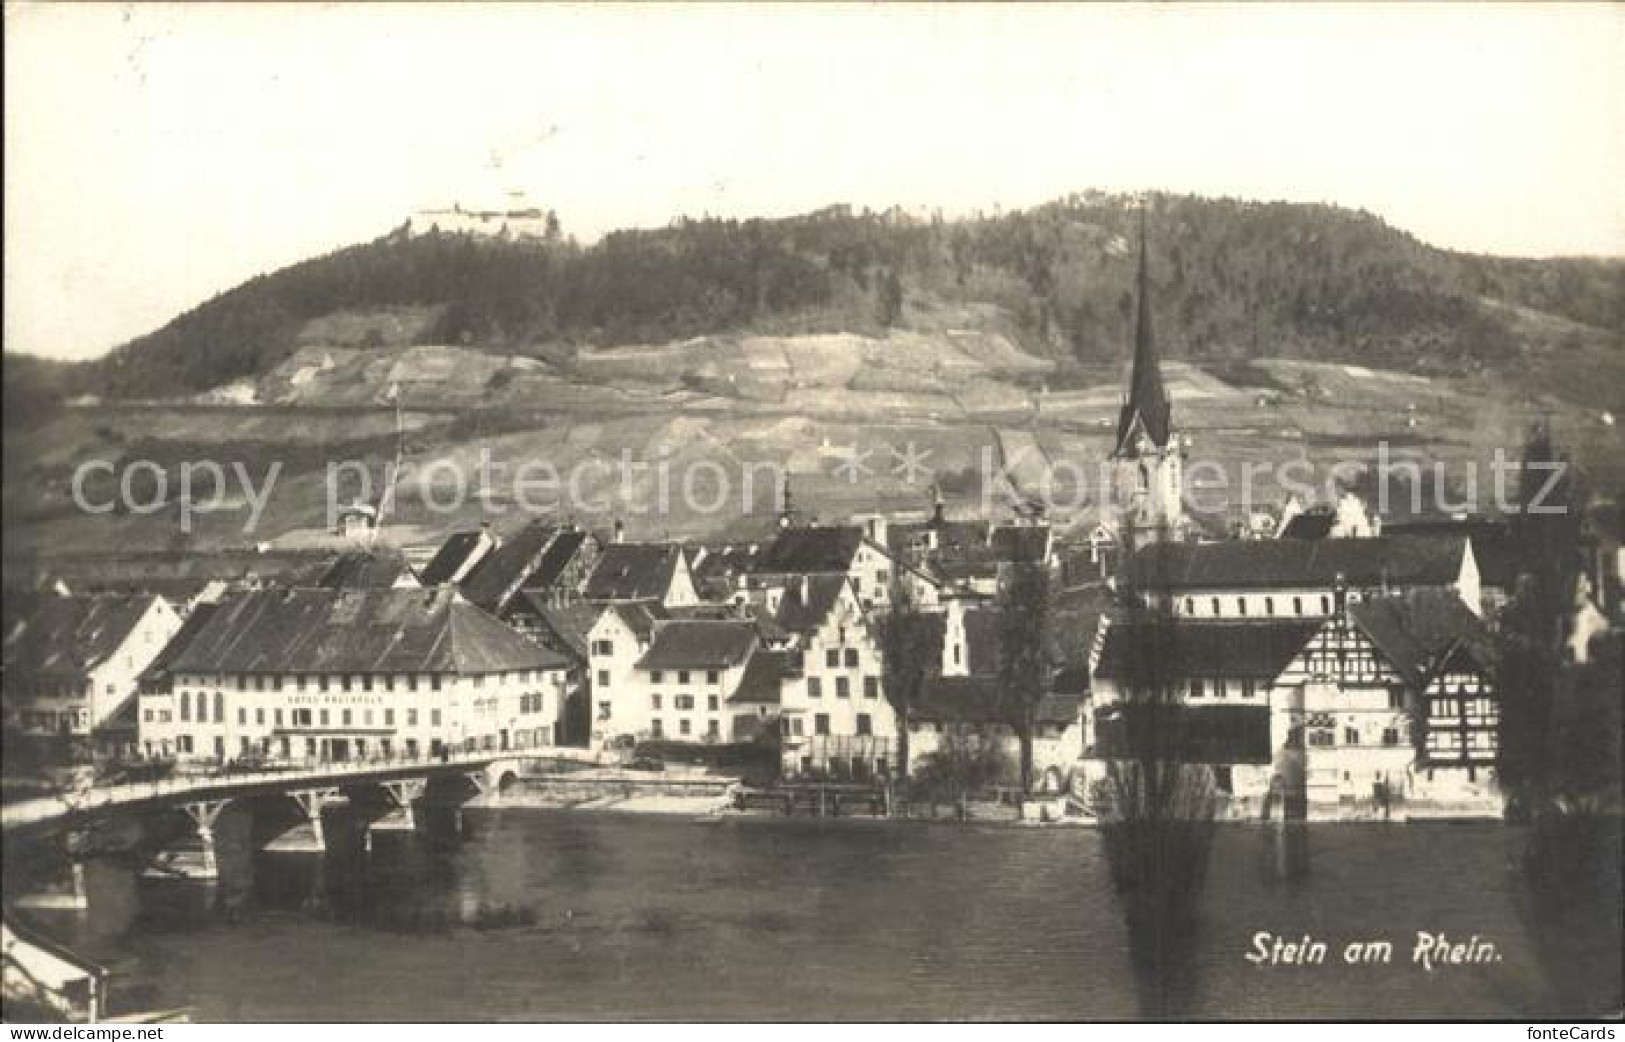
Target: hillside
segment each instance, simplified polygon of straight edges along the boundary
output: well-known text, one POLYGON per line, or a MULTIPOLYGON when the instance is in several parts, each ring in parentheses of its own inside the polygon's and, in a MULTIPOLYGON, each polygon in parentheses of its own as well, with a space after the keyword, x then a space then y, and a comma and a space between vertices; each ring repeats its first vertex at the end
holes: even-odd
MULTIPOLYGON (((115 397, 154 397, 201 391, 269 373, 303 347, 470 346, 572 369, 581 350, 755 334, 841 333, 880 336, 893 329, 940 335, 991 335, 1020 354, 1055 361, 1051 386, 1084 386, 1120 362, 1128 335, 1137 212, 1128 198, 1090 193, 1021 212, 948 221, 832 209, 783 220, 678 220, 664 229, 616 232, 585 248, 561 236, 509 241, 402 230, 255 278, 98 360, 52 377, 45 387, 115 397)), ((1163 196, 1154 201, 1150 225, 1156 324, 1166 356, 1223 365, 1266 356, 1362 364, 1435 376, 1518 371, 1529 389, 1596 406, 1617 408, 1625 377, 1625 263, 1618 260, 1519 260, 1463 255, 1435 249, 1367 214, 1323 206, 1163 196)), ((721 356, 696 378, 728 378, 732 365, 721 356)))

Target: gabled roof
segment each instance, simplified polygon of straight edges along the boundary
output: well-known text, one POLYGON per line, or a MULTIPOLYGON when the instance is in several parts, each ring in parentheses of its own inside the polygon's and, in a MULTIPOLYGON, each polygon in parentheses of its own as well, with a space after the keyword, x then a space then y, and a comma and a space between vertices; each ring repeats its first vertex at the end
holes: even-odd
POLYGON ((747 620, 669 620, 656 625, 651 646, 637 664, 637 669, 722 669, 741 663, 758 641, 754 622, 747 620))
MULTIPOLYGON (((1157 672, 1165 678, 1208 677, 1229 677, 1273 681, 1297 656, 1323 625, 1323 620, 1219 621, 1183 620, 1163 624, 1167 630, 1154 636, 1158 646, 1157 672)), ((1137 634, 1151 632, 1140 627, 1157 624, 1126 622, 1108 626, 1094 676, 1116 680, 1126 680, 1134 670, 1137 634)))
POLYGON ((0 651, 0 661, 7 676, 81 676, 115 654, 158 598, 147 594, 126 595, 112 594, 61 596, 46 593, 8 592, 3 599, 3 647, 0 651))
POLYGON ((791 574, 846 573, 850 568, 855 554, 864 537, 860 526, 792 526, 780 530, 775 538, 759 555, 754 571, 763 574, 791 574))
POLYGON ((316 578, 312 585, 327 589, 387 589, 395 585, 409 569, 404 559, 363 551, 351 551, 339 554, 316 578))
POLYGON ((641 640, 648 640, 658 623, 667 619, 669 615, 658 602, 632 602, 612 604, 602 608, 598 618, 602 618, 604 614, 612 614, 617 618, 641 640))
POLYGON ((1493 648, 1490 636, 1482 621, 1452 591, 1418 590, 1406 595, 1368 598, 1349 607, 1349 618, 1402 674, 1414 682, 1419 682, 1438 665, 1446 654, 1459 647, 1482 669, 1492 663, 1493 648))
POLYGON ((140 679, 144 684, 165 678, 171 671, 172 663, 192 642, 217 611, 220 606, 216 603, 200 603, 194 607, 180 628, 141 674, 140 679))
POLYGON ((271 590, 235 595, 222 601, 215 614, 170 664, 175 673, 358 673, 444 673, 473 674, 559 668, 567 664, 562 656, 531 641, 446 587, 423 590, 271 590))
POLYGON ((622 601, 661 600, 668 594, 676 568, 685 551, 676 543, 610 543, 604 548, 586 582, 583 592, 585 599, 596 601, 622 601))
POLYGON ((480 530, 454 532, 445 541, 419 573, 420 580, 424 586, 435 586, 451 582, 473 555, 486 545, 484 539, 486 533, 480 530))
POLYGON ((891 522, 887 529, 887 543, 892 554, 900 558, 913 544, 925 542, 934 531, 938 552, 949 552, 964 547, 985 547, 988 540, 988 522, 978 519, 965 520, 932 519, 918 522, 891 522))
POLYGON ((499 613, 506 609, 509 601, 523 588, 545 588, 563 567, 553 555, 555 542, 568 535, 569 539, 560 545, 569 548, 562 561, 567 562, 584 540, 584 533, 547 522, 533 521, 486 555, 461 584, 462 592, 471 602, 487 611, 499 613), (544 564, 553 571, 551 577, 541 575, 544 564))
POLYGON ((1230 540, 1210 543, 1165 542, 1148 545, 1136 553, 1129 564, 1130 583, 1137 589, 1179 591, 1308 587, 1332 588, 1340 578, 1355 587, 1406 586, 1447 586, 1457 581, 1468 542, 1462 537, 1384 536, 1364 538, 1230 540))
POLYGON ((1278 534, 1278 538, 1308 540, 1317 540, 1329 537, 1336 520, 1335 512, 1328 507, 1315 507, 1298 514, 1291 518, 1278 534))
MULTIPOLYGON (((583 659, 589 656, 589 633, 601 610, 596 606, 585 604, 558 606, 542 604, 532 600, 527 602, 544 625, 555 634, 562 643, 583 659)), ((528 598, 529 594, 522 592, 520 596, 528 598)))
POLYGON ((812 574, 792 580, 783 593, 772 620, 783 630, 791 633, 808 634, 818 629, 834 608, 849 580, 845 574, 812 574))
POLYGON ((781 702, 782 683, 788 668, 788 657, 786 652, 758 649, 750 657, 739 684, 726 700, 731 704, 744 703, 777 705, 781 702))

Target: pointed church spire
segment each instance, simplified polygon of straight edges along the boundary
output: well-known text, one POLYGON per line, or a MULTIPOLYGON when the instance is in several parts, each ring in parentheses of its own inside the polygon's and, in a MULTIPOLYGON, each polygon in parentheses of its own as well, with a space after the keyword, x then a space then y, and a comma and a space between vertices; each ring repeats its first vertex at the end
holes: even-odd
POLYGON ((1149 296, 1148 255, 1145 206, 1141 207, 1140 218, 1140 251, 1137 284, 1138 309, 1135 347, 1129 397, 1120 414, 1114 457, 1132 456, 1136 425, 1143 429, 1154 445, 1161 449, 1167 445, 1170 437, 1170 407, 1160 374, 1160 362, 1153 337, 1149 296))

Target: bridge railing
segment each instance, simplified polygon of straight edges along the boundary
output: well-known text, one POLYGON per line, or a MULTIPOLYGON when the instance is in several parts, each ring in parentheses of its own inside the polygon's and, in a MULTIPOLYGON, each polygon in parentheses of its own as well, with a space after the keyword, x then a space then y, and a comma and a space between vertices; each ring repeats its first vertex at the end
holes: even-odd
POLYGON ((148 801, 175 795, 208 795, 267 783, 283 784, 346 778, 409 769, 482 765, 509 759, 576 759, 588 751, 538 745, 523 749, 462 751, 348 761, 319 761, 288 769, 245 771, 222 771, 206 774, 181 774, 158 780, 101 786, 87 786, 49 797, 20 801, 0 809, 0 822, 7 828, 38 823, 71 814, 83 813, 111 806, 148 801))

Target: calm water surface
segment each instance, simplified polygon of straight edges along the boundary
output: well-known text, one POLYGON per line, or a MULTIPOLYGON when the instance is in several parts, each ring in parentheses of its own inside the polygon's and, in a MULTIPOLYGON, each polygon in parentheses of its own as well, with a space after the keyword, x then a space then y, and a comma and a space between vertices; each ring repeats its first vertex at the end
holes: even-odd
MULTIPOLYGON (((245 824, 222 834, 223 881, 216 886, 139 879, 132 868, 107 859, 91 864, 91 912, 48 922, 113 967, 125 1005, 190 1008, 200 1020, 1133 1018, 1139 1015, 1120 906, 1108 883, 1100 834, 1086 830, 963 827, 865 821, 737 820, 713 823, 514 808, 465 810, 462 825, 420 835, 378 835, 370 853, 341 835, 326 856, 253 852, 245 824), (528 924, 495 927, 504 908, 528 924)), ((1496 824, 1220 829, 1194 955, 1197 979, 1189 1015, 1200 1017, 1514 1017, 1534 1013, 1543 977, 1517 906, 1515 863, 1520 833, 1496 824), (1426 972, 1409 961, 1418 929, 1493 941, 1502 961, 1426 972), (1243 959, 1260 930, 1328 941, 1334 953, 1326 965, 1259 968, 1243 959), (1342 944, 1369 939, 1393 941, 1393 964, 1341 965, 1342 944)))

